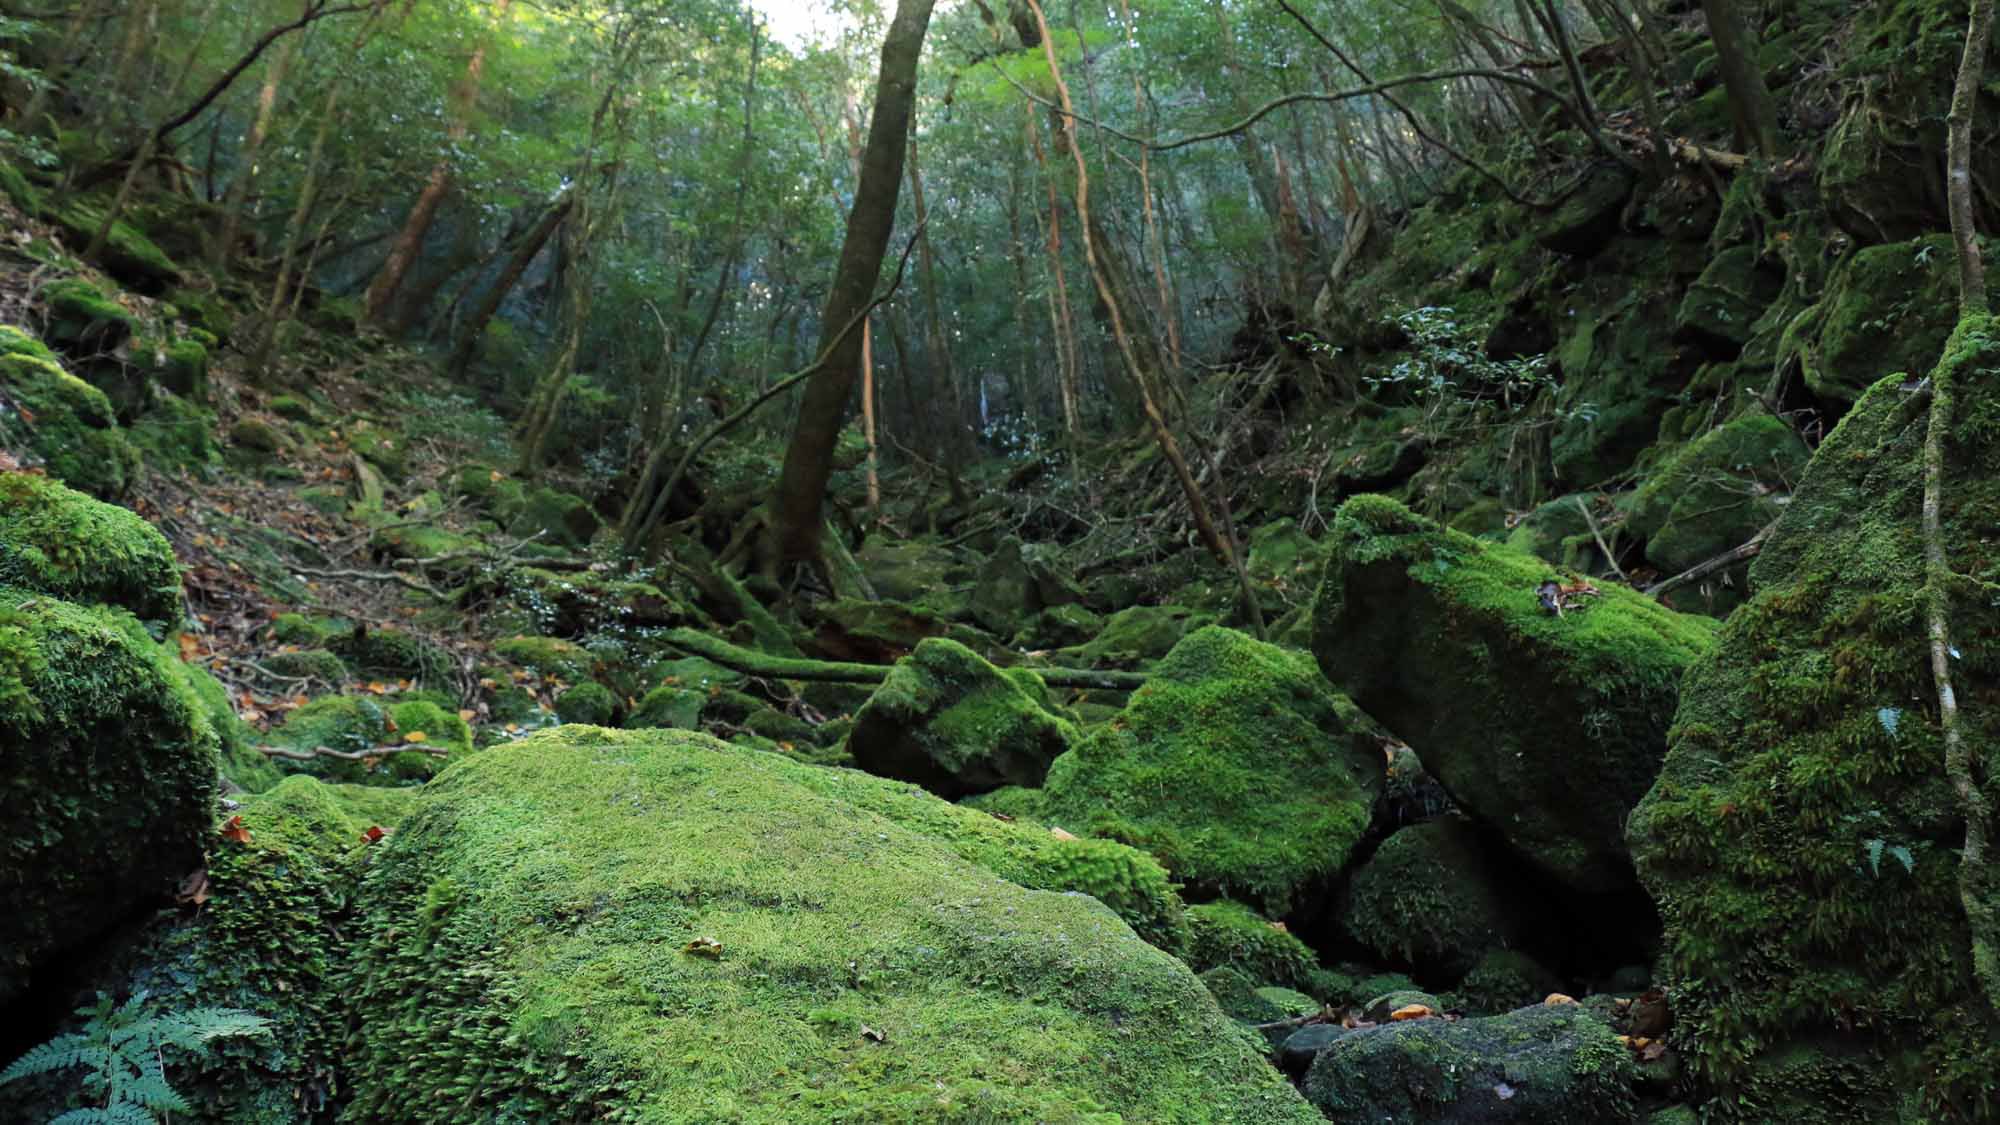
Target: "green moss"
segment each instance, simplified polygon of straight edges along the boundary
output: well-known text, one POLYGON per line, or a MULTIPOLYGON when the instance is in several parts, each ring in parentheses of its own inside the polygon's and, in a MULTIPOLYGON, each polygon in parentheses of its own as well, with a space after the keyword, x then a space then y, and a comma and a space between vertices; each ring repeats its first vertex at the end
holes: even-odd
POLYGON ((42 466, 49 474, 81 490, 104 499, 123 497, 139 474, 139 455, 118 427, 110 402, 102 392, 68 373, 56 361, 18 352, 0 357, 0 389, 4 389, 9 406, 0 412, 0 444, 20 455, 24 462, 42 466))
MULTIPOLYGON (((2000 1072, 1993 1015, 1973 976, 1965 894, 1991 907, 1991 880, 1959 881, 1963 824, 1947 781, 1927 657, 1919 526, 1928 402, 1892 377, 1871 388, 1821 446, 1751 573, 1756 595, 1728 620, 1719 647, 1688 674, 1663 771, 1630 822, 1634 859, 1667 924, 1661 967, 1672 990, 1679 1048, 1712 1117, 1841 1121, 1985 1119, 1994 1113, 1993 1074, 2000 1072)), ((1988 321, 1971 321, 1953 341, 1938 369, 1957 389, 1960 421, 1946 441, 1942 520, 1945 555, 1967 584, 1952 601, 1953 675, 1969 746, 1994 745, 2000 615, 1983 589, 2000 577, 1990 531, 2000 501, 2000 344, 1988 321)))
MULTIPOLYGON (((1807 384, 1816 395, 1839 403, 1852 402, 1881 378, 1896 373, 1917 374, 1930 369, 1956 322, 1956 254, 1949 234, 1933 234, 1906 242, 1867 247, 1850 256, 1833 274, 1817 314, 1818 342, 1806 358, 1804 369, 1807 384)), ((1986 242, 1988 257, 2000 252, 2000 242, 1986 242)), ((1989 295, 2000 295, 2000 278, 1989 284, 1989 295)))
POLYGON ((296 612, 284 612, 274 618, 269 628, 269 636, 275 643, 312 647, 322 647, 346 634, 347 630, 335 623, 296 612))
POLYGON ((1549 995, 1561 991, 1561 982, 1555 975, 1524 953, 1513 950, 1494 950, 1482 956, 1447 999, 1447 1006, 1454 1011, 1475 1015, 1500 1014, 1540 1002, 1549 995))
POLYGON ((318 413, 307 399, 296 395, 282 394, 271 397, 267 404, 269 411, 276 416, 290 421, 308 424, 317 423, 318 413))
POLYGON ((1802 473, 1808 452, 1796 434, 1778 418, 1760 414, 1737 419, 1706 433, 1671 456, 1660 468, 1648 477, 1630 505, 1626 527, 1647 540, 1647 557, 1669 573, 1677 573, 1748 541, 1782 511, 1792 485, 1802 473))
POLYGON ((1180 606, 1134 606, 1116 612, 1107 619, 1101 632, 1084 644, 1056 653, 1064 662, 1075 666, 1129 668, 1165 656, 1186 634, 1217 621, 1213 614, 1200 613, 1180 606))
POLYGON ((1318 1119, 1233 1031, 1190 973, 1089 899, 1021 890, 894 821, 809 788, 803 778, 834 773, 676 732, 620 733, 577 727, 473 758, 427 789, 422 810, 392 837, 366 880, 367 922, 360 935, 353 1117, 374 1119, 619 1117, 631 1121, 957 1120, 1310 1122, 1318 1119))
POLYGON ((1197 972, 1223 968, 1239 971, 1254 983, 1308 989, 1315 987, 1319 965, 1313 952, 1291 933, 1243 905, 1226 899, 1189 908, 1187 914, 1189 939, 1186 960, 1197 972))
MULTIPOLYGON (((241 789, 259 793, 277 784, 282 774, 272 762, 255 748, 256 735, 240 716, 229 690, 205 667, 180 659, 178 639, 176 635, 158 645, 158 661, 177 684, 217 741, 222 776, 241 789)), ((143 639, 134 631, 135 640, 143 639)))
POLYGON ((33 590, 71 601, 115 605, 148 619, 167 621, 180 617, 180 574, 171 546, 154 527, 129 510, 94 500, 49 478, 26 473, 0 472, 0 584, 33 590))
POLYGON ((40 190, 33 186, 24 173, 8 161, 0 160, 0 192, 12 201, 18 208, 31 217, 39 216, 43 209, 44 203, 40 190))
POLYGON ((1362 496, 1343 503, 1329 533, 1335 544, 1315 609, 1314 649, 1323 671, 1418 751, 1426 768, 1460 804, 1548 873, 1578 890, 1603 891, 1631 885, 1632 877, 1623 841, 1623 820, 1659 767, 1683 669, 1713 644, 1713 621, 1674 613, 1628 589, 1608 586, 1560 616, 1541 608, 1538 588, 1557 574, 1542 560, 1444 529, 1384 497, 1362 496))
POLYGON ((47 340, 55 347, 69 354, 110 351, 124 344, 138 333, 141 325, 135 315, 91 283, 80 278, 68 278, 49 285, 41 294, 48 308, 47 340))
POLYGON ((170 662, 132 617, 16 589, 0 592, 0 773, 10 781, 0 792, 0 895, 11 907, 0 916, 0 1004, 19 997, 37 966, 52 954, 95 937, 199 866, 201 834, 208 824, 216 789, 217 743, 196 702, 171 671, 170 662))
POLYGON ((402 434, 365 420, 353 423, 343 432, 349 446, 355 453, 393 479, 399 480, 407 474, 409 466, 407 443, 402 434))
POLYGON ((537 487, 526 493, 520 509, 510 520, 509 533, 523 537, 537 536, 540 542, 561 546, 582 547, 587 545, 600 526, 600 521, 585 499, 547 487, 537 487))
MULTIPOLYGON (((163 292, 181 278, 178 266, 137 227, 121 218, 112 224, 99 256, 104 269, 123 283, 148 292, 163 292)), ((102 203, 72 195, 58 204, 52 217, 78 252, 88 246, 103 226, 104 212, 102 203)))
POLYGON ((641 698, 637 707, 624 724, 631 729, 675 729, 690 730, 699 729, 703 710, 708 698, 705 692, 691 689, 663 685, 648 692, 641 698))
POLYGON ((1375 723, 1328 687, 1307 658, 1219 627, 1207 627, 1180 641, 1117 718, 1093 730, 1052 765, 1037 801, 1047 819, 1070 830, 1120 840, 1153 853, 1178 877, 1210 894, 1226 894, 1281 916, 1337 874, 1368 822, 1368 811, 1381 785, 1383 759, 1375 723))
POLYGON ((260 664, 282 677, 308 677, 319 682, 321 686, 338 687, 347 681, 349 676, 346 664, 337 654, 323 648, 308 648, 295 651, 274 653, 261 659, 260 664))
POLYGON ((1031 671, 1002 672, 960 644, 940 637, 922 640, 910 655, 898 661, 856 716, 847 745, 861 769, 918 783, 951 798, 1011 784, 1039 784, 1052 761, 1068 748, 1075 732, 1068 722, 1049 711, 1044 688, 1031 671))
POLYGON ((613 726, 622 707, 617 697, 605 686, 595 681, 585 681, 563 692, 555 701, 555 710, 563 722, 599 726, 613 726))
POLYGON ((392 697, 336 696, 316 699, 288 713, 284 723, 269 733, 270 743, 306 753, 322 747, 344 753, 377 752, 356 761, 324 757, 303 761, 280 759, 281 768, 339 782, 391 786, 423 781, 436 774, 447 762, 434 751, 456 756, 472 750, 471 730, 463 719, 433 702, 422 700, 391 701, 392 697))
POLYGON ((1675 320, 1677 332, 1722 349, 1731 356, 1750 339, 1753 328, 1784 285, 1783 271, 1762 268, 1760 248, 1746 245, 1728 248, 1713 256, 1684 297, 1675 320))
POLYGON ((1436 1019, 1413 1020, 1354 1032, 1337 1039, 1316 1057, 1304 1081, 1307 1097, 1331 1119, 1409 1124, 1443 1121, 1537 1122, 1552 1125, 1611 1125, 1638 1120, 1632 1087, 1637 1075, 1629 1053, 1607 1025, 1575 1004, 1532 1007, 1504 1015, 1456 1021, 1436 1019))
POLYGON ((164 342, 150 339, 134 340, 129 363, 143 372, 161 386, 177 395, 198 401, 205 400, 207 393, 208 369, 208 350, 203 344, 191 338, 185 337, 164 342))
POLYGON ((518 636, 497 641, 493 647, 494 655, 501 660, 549 678, 571 683, 576 683, 589 678, 594 661, 590 654, 579 644, 555 638, 527 636, 518 636))
POLYGON ((212 413, 170 392, 157 390, 147 411, 128 426, 127 436, 147 464, 161 470, 203 470, 218 462, 221 452, 214 430, 215 422, 212 413))
POLYGON ((1533 905, 1518 889, 1505 886, 1490 858, 1490 847, 1463 818, 1448 816, 1398 829, 1350 879, 1343 922, 1347 931, 1380 956, 1395 963, 1416 966, 1424 978, 1462 978, 1485 953, 1519 944, 1525 928, 1523 916, 1533 905))
POLYGON ((38 339, 19 328, 12 325, 0 325, 0 355, 23 355, 52 362, 59 362, 58 356, 38 339))
POLYGON ((365 679, 411 680, 421 687, 443 688, 451 685, 455 661, 451 654, 435 642, 404 630, 363 628, 335 641, 329 646, 345 658, 358 677, 365 679))

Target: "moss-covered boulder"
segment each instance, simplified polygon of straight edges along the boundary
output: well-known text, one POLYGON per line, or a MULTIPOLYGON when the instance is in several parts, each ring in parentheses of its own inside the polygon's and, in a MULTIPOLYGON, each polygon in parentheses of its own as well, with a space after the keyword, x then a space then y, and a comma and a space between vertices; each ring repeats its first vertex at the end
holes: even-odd
POLYGON ((1755 246, 1730 247, 1713 256, 1685 295, 1676 316, 1676 334, 1714 352, 1734 357, 1752 337, 1755 325, 1783 287, 1785 279, 1782 269, 1767 268, 1755 246))
POLYGON ((53 358, 22 349, 0 354, 0 387, 7 401, 0 413, 0 445, 15 453, 24 463, 42 468, 57 479, 99 498, 115 499, 124 495, 139 475, 139 454, 119 428, 110 402, 101 391, 63 369, 53 358))
POLYGON ((1094 729, 1052 765, 1041 791, 1024 791, 1032 811, 1068 829, 1123 841, 1153 853, 1178 877, 1210 894, 1226 894, 1279 917, 1306 903, 1341 869, 1368 822, 1385 766, 1379 726, 1329 687, 1307 657, 1220 627, 1206 627, 1181 640, 1115 719, 1094 729))
MULTIPOLYGON (((283 1125, 323 1117, 345 1094, 339 1077, 346 1021, 345 986, 356 887, 370 854, 369 829, 393 831, 415 799, 415 792, 324 784, 310 777, 292 776, 267 792, 244 798, 235 813, 248 840, 211 836, 200 903, 171 907, 156 914, 130 945, 89 966, 88 987, 122 997, 144 990, 156 1011, 183 1012, 200 1007, 240 1007, 273 1021, 268 1036, 221 1041, 205 1059, 185 1059, 171 1071, 173 1087, 191 1102, 190 1120, 258 1125, 283 1125)), ((12 1120, 49 1120, 68 1107, 58 1101, 33 1100, 18 1086, 0 1087, 0 1115, 12 1120)))
POLYGON ((1501 1014, 1540 1001, 1552 994, 1563 992, 1563 982, 1552 972, 1529 955, 1517 950, 1493 950, 1482 956, 1446 999, 1448 1009, 1474 1015, 1501 1014))
POLYGON ((1087 897, 1027 891, 962 858, 943 842, 803 782, 832 772, 682 733, 584 730, 546 734, 472 759, 428 788, 419 812, 385 843, 364 885, 368 917, 358 936, 352 1117, 420 1120, 448 1104, 455 1118, 794 1121, 809 1120, 1212 1120, 1309 1123, 1319 1119, 1231 1026, 1187 969, 1087 897))
POLYGON ((345 662, 336 654, 324 648, 299 648, 270 654, 259 662, 276 675, 310 681, 307 687, 337 688, 349 679, 349 672, 345 662))
MULTIPOLYGON (((2000 1030, 1973 974, 1965 893, 1991 910, 1996 894, 1989 872, 1960 885, 1964 823, 1947 778, 1927 648, 1920 530, 1928 399, 1892 378, 1873 386, 1822 445, 1751 572, 1755 595, 1729 618, 1717 647, 1688 674, 1663 771, 1631 819, 1630 840, 1639 872, 1665 919, 1664 969, 1690 1074, 1719 1111, 1751 1109, 1770 1119, 1840 1121, 1983 1119, 1992 1114, 1992 1075, 2000 1072, 2000 1030)), ((1968 748, 1990 764, 2000 729, 2000 610, 1987 590, 2000 576, 1993 531, 2000 492, 2000 335, 1983 319, 1956 337, 1946 355, 1959 418, 1946 440, 1941 515, 1946 559, 1963 580, 1951 602, 1952 674, 1968 748)))
POLYGON ((443 689, 451 687, 456 661, 451 652, 433 640, 405 630, 389 628, 376 629, 358 627, 351 632, 333 639, 328 646, 345 659, 359 678, 410 682, 426 688, 443 689))
POLYGON ((1572 256, 1587 257, 1600 253, 1617 230, 1619 219, 1634 188, 1635 178, 1627 169, 1609 162, 1604 162, 1592 168, 1560 203, 1536 222, 1532 237, 1544 248, 1572 256))
MULTIPOLYGON (((111 223, 97 257, 107 273, 129 288, 149 294, 163 293, 182 280, 182 274, 173 260, 138 227, 122 218, 111 223)), ((73 194, 61 200, 48 216, 60 227, 67 241, 80 253, 92 243, 104 226, 107 201, 73 194)))
POLYGON ((945 636, 952 626, 941 617, 900 602, 838 599, 811 606, 809 623, 812 629, 811 646, 813 655, 830 660, 875 663, 893 661, 911 652, 925 638, 945 636))
POLYGON ((1449 531, 1382 496, 1362 496, 1342 504, 1329 533, 1335 542, 1315 608, 1314 651, 1326 676, 1409 743, 1456 802, 1553 877, 1581 892, 1628 888, 1633 878, 1623 839, 1623 821, 1659 768, 1683 670, 1714 643, 1711 620, 1677 614, 1628 589, 1607 587, 1593 597, 1578 597, 1562 615, 1543 607, 1540 589, 1558 574, 1539 559, 1449 531))
POLYGON ((573 642, 557 638, 534 636, 517 636, 500 640, 493 645, 493 654, 501 660, 548 678, 574 683, 588 678, 595 661, 588 650, 573 642))
POLYGON ((646 692, 624 724, 631 729, 675 729, 690 730, 699 729, 703 712, 709 697, 705 691, 668 685, 663 685, 646 692))
POLYGON ((1318 963, 1313 951, 1281 923, 1273 922, 1240 903, 1225 899, 1192 907, 1187 910, 1188 942, 1186 960, 1197 971, 1227 968, 1242 972, 1254 982, 1300 989, 1316 988, 1318 963))
POLYGON ((1215 615, 1173 605, 1131 606, 1111 614, 1098 633, 1083 643, 1060 651, 1057 655, 1067 663, 1077 666, 1131 668, 1164 657, 1186 634, 1217 622, 1215 615))
POLYGON ((49 311, 46 339, 56 349, 74 358, 113 352, 136 334, 140 326, 136 316, 93 284, 80 278, 69 278, 50 285, 41 293, 49 311))
POLYGON ((1778 418, 1760 414, 1737 419, 1707 432, 1678 451, 1648 478, 1633 500, 1626 523, 1627 529, 1647 540, 1647 558, 1668 573, 1677 573, 1747 542, 1782 511, 1792 486, 1803 472, 1808 452, 1802 440, 1778 418))
POLYGON ((344 758, 325 755, 304 759, 279 759, 283 768, 337 782, 395 786, 422 782, 441 770, 449 757, 472 750, 471 730, 463 718, 432 701, 421 699, 398 700, 384 696, 333 696, 316 699, 288 713, 284 723, 269 733, 270 744, 302 754, 313 754, 323 749, 360 758, 344 758))
POLYGON ((1534 908, 1533 900, 1508 883, 1490 848, 1471 823, 1458 816, 1446 816, 1396 830, 1350 878, 1342 916, 1343 929, 1387 962, 1415 967, 1426 980, 1457 981, 1487 952, 1519 945, 1529 927, 1525 916, 1534 908))
POLYGON ((1409 1125, 1616 1125, 1639 1120, 1632 1087, 1637 1075, 1629 1053, 1609 1025, 1576 1004, 1530 1006, 1505 1015, 1459 1020, 1421 1019, 1356 1030, 1333 1040, 1315 1058, 1303 1084, 1308 1098, 1331 1119, 1409 1125))
POLYGON ((537 538, 539 542, 557 546, 580 547, 587 545, 602 523, 585 499, 547 487, 537 487, 527 492, 518 511, 512 516, 508 531, 516 536, 537 538))
POLYGON ((201 864, 202 838, 213 814, 218 762, 216 738, 190 693, 169 668, 170 659, 130 617, 111 610, 79 606, 27 590, 0 590, 0 777, 0 823, 7 825, 0 848, 0 1005, 17 999, 46 959, 123 921, 134 909, 167 894, 201 864))
POLYGON ((0 584, 49 594, 68 601, 114 605, 151 620, 168 621, 180 617, 180 577, 172 549, 162 534, 132 511, 93 499, 44 476, 19 472, 0 473, 0 584))
MULTIPOLYGON (((1950 235, 1932 234, 1905 242, 1867 247, 1853 254, 1833 271, 1815 315, 1818 328, 1817 345, 1800 351, 1804 380, 1816 396, 1837 403, 1850 403, 1883 377, 1898 373, 1917 375, 1930 369, 1957 320, 1955 253, 1950 235)), ((1989 279, 1989 294, 2000 293, 2000 278, 1989 279)), ((1987 242, 1987 255, 2000 251, 2000 243, 1987 242)))
POLYGON ((555 701, 555 710, 563 722, 598 726, 614 726, 623 708, 619 699, 604 685, 595 681, 585 681, 564 691, 555 701))
POLYGON ((1070 723, 1052 712, 1044 687, 1032 670, 998 669, 955 641, 931 637, 895 665, 856 715, 847 745, 858 767, 879 775, 915 782, 951 799, 1008 785, 1039 785, 1053 760, 1068 749, 1075 733, 1070 723))
POLYGON ((187 337, 166 340, 146 339, 134 341, 128 362, 142 377, 176 395, 195 401, 205 400, 207 393, 208 367, 209 358, 207 349, 200 341, 187 337))

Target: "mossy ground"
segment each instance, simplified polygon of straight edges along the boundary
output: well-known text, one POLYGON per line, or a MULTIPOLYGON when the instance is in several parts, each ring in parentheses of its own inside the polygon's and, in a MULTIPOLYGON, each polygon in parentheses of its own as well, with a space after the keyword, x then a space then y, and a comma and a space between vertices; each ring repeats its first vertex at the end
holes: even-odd
POLYGON ((1019 890, 920 834, 789 780, 768 757, 688 734, 575 729, 488 753, 449 773, 427 792, 422 809, 392 837, 364 884, 368 907, 356 989, 355 1116, 418 1121, 493 1116, 556 1119, 612 1113, 631 1121, 867 1119, 881 1121, 1317 1121, 1316 1115, 1239 1039, 1185 966, 1138 940, 1116 916, 1083 898, 1019 890))

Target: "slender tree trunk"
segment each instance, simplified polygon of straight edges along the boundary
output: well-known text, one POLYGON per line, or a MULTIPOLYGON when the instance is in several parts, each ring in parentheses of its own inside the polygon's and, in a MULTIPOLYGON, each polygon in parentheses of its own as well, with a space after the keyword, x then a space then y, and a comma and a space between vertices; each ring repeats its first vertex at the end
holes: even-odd
POLYGON ((880 518, 881 488, 879 476, 875 398, 875 383, 872 347, 871 327, 865 319, 861 327, 862 343, 860 364, 862 388, 862 407, 866 448, 866 471, 867 507, 872 517, 880 518))
POLYGON ((239 172, 230 185, 223 205, 223 221, 210 257, 211 270, 222 271, 232 258, 243 214, 261 170, 259 159, 264 143, 268 138, 279 92, 296 50, 297 38, 287 38, 279 47, 266 69, 259 91, 256 113, 240 147, 238 156, 239 172))
POLYGON ((1079 449, 1081 441, 1079 351, 1062 258, 1061 213, 1055 175, 1050 167, 1041 141, 1033 106, 1027 108, 1027 134, 1033 156, 1046 184, 1048 213, 1044 244, 1053 286, 1049 296, 1051 316, 1055 323, 1058 345, 1059 389, 1066 434, 1073 453, 1079 449))
POLYGON ((846 326, 869 304, 893 227, 916 88, 916 76, 934 0, 899 0, 882 48, 875 101, 859 180, 836 272, 821 318, 823 364, 807 383, 796 426, 787 449, 774 501, 778 547, 784 561, 817 561, 820 555, 821 511, 843 416, 858 373, 861 338, 846 326))
POLYGON ((1993 330, 1976 227, 1971 162, 1972 133, 1993 20, 1994 0, 1972 0, 1965 45, 1948 115, 1947 178, 1949 213, 1960 269, 1960 317, 1958 329, 1932 374, 1931 400, 1923 458, 1922 530, 1929 651, 1945 757, 1944 770, 1967 824, 1959 864, 1959 889, 1971 936, 1971 961, 1990 1008, 2000 1011, 2000 889, 1989 854, 1994 832, 1994 810, 1977 762, 1978 748, 1967 744, 1950 664, 1956 655, 1949 626, 1954 589, 1964 583, 1947 558, 1943 520, 1946 449, 1954 419, 1957 369, 1948 355, 1966 332, 1993 330))
MULTIPOLYGON (((451 187, 453 152, 463 143, 469 131, 472 114, 476 106, 489 42, 484 40, 474 49, 461 83, 449 97, 450 115, 447 127, 446 150, 434 164, 384 264, 371 283, 364 298, 364 319, 371 323, 381 323, 401 283, 419 253, 440 206, 451 187)), ((493 25, 504 25, 512 0, 493 0, 493 25)))
POLYGON ((968 422, 963 395, 952 356, 950 339, 945 327, 938 298, 935 269, 916 141, 913 135, 909 140, 906 164, 914 215, 921 232, 918 236, 920 283, 926 308, 931 357, 949 390, 950 421, 943 427, 939 448, 941 459, 955 476, 963 469, 966 456, 964 437, 968 422))
MULTIPOLYGON (((149 131, 138 156, 129 167, 112 202, 106 209, 99 225, 84 252, 85 259, 95 259, 103 249, 137 185, 140 174, 150 162, 155 152, 155 134, 149 131)), ((219 0, 209 0, 200 17, 200 29, 176 75, 169 97, 170 101, 177 98, 193 70, 203 45, 213 25, 219 0)))
POLYGON ((521 240, 499 276, 483 295, 471 316, 460 330, 450 363, 452 375, 462 375, 469 366, 486 327, 509 294, 570 212, 574 202, 575 190, 572 184, 546 209, 538 222, 521 240))
POLYGON ((1776 106, 1757 63, 1758 46, 1756 37, 1744 20, 1739 0, 1702 0, 1711 38, 1714 42, 1739 143, 1773 160, 1780 156, 1776 106))

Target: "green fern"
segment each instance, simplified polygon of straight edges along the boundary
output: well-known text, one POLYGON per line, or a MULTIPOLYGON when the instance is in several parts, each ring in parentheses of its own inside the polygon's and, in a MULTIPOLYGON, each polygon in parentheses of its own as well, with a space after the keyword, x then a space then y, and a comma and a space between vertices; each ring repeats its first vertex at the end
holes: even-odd
POLYGON ((165 1071, 165 1052, 169 1048, 204 1057, 215 1040, 265 1034, 270 1022, 240 1009, 205 1007, 177 1013, 156 1013, 147 1006, 148 993, 140 990, 120 1006, 101 993, 96 1004, 77 1011, 86 1021, 81 1031, 60 1035, 28 1051, 0 1072, 0 1086, 27 1077, 79 1067, 85 1068, 84 1089, 88 1096, 103 1104, 69 1111, 54 1119, 50 1125, 153 1125, 161 1114, 192 1111, 187 1099, 172 1088, 165 1071))

